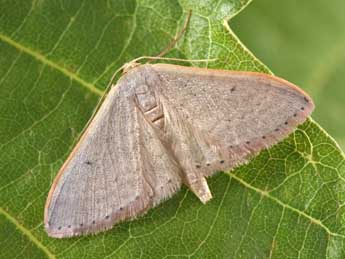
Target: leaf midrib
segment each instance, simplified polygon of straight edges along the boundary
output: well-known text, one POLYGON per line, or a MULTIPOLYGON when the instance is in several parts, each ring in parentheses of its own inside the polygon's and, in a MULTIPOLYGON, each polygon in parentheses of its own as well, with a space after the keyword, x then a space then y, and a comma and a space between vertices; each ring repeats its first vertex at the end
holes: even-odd
POLYGON ((92 84, 86 81, 81 78, 76 74, 61 66, 49 59, 45 56, 38 52, 29 48, 5 35, 1 33, 0 34, 0 40, 1 40, 6 43, 15 48, 21 52, 23 52, 31 56, 42 63, 47 65, 52 68, 57 70, 64 74, 71 79, 76 81, 82 86, 89 90, 92 93, 98 96, 102 96, 104 92, 97 88, 92 84))
POLYGON ((0 213, 4 215, 8 220, 9 221, 13 224, 31 241, 47 255, 49 259, 54 259, 56 258, 54 254, 45 246, 31 233, 28 229, 18 222, 16 218, 12 216, 8 213, 1 207, 0 208, 0 213))

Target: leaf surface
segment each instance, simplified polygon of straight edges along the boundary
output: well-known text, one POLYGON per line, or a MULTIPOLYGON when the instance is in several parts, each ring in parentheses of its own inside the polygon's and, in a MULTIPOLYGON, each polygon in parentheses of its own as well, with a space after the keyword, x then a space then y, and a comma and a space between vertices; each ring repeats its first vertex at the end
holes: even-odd
POLYGON ((231 18, 248 4, 247 0, 165 1, 142 0, 114 1, 1 1, 0 20, 0 204, 0 258, 208 258, 298 258, 341 258, 345 257, 344 244, 345 163, 343 154, 332 139, 313 121, 309 120, 287 139, 256 157, 248 164, 228 173, 221 173, 209 180, 214 199, 206 205, 202 205, 195 196, 184 188, 174 197, 138 220, 117 225, 111 230, 97 235, 62 240, 49 238, 43 228, 43 210, 48 191, 57 172, 78 139, 81 132, 91 115, 111 75, 118 67, 136 57, 157 54, 169 43, 182 26, 189 9, 194 11, 187 32, 169 55, 186 59, 219 58, 216 62, 192 64, 226 69, 270 72, 239 41, 224 21, 231 18))

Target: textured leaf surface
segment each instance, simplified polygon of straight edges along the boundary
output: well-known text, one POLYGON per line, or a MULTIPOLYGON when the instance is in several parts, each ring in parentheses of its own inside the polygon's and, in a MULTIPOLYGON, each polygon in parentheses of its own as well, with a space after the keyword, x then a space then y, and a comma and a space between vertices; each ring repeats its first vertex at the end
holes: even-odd
POLYGON ((107 232, 92 236, 62 240, 48 238, 43 228, 43 208, 50 185, 59 168, 77 140, 82 129, 90 117, 112 72, 121 65, 135 57, 156 54, 165 47, 181 26, 186 16, 186 11, 192 8, 194 12, 187 33, 170 56, 186 58, 219 58, 217 62, 197 65, 237 70, 269 71, 243 47, 228 27, 223 25, 223 19, 232 17, 246 5, 248 1, 235 0, 207 1, 132 1, 6 1, 2 0, 0 20, 0 203, 0 258, 225 258, 344 258, 345 218, 345 167, 344 156, 330 137, 314 121, 308 121, 286 140, 269 150, 263 152, 248 164, 228 173, 218 175, 209 180, 214 199, 206 205, 202 205, 195 196, 184 189, 171 199, 138 220, 121 224, 107 232))
POLYGON ((335 0, 331 3, 321 0, 316 0, 311 3, 309 0, 292 0, 286 1, 266 0, 264 1, 254 1, 243 14, 238 16, 231 21, 231 27, 243 42, 268 66, 278 75, 283 77, 302 86, 310 93, 318 107, 313 116, 338 142, 344 150, 345 147, 345 120, 343 120, 345 108, 344 104, 345 96, 344 78, 345 70, 345 0, 335 0))

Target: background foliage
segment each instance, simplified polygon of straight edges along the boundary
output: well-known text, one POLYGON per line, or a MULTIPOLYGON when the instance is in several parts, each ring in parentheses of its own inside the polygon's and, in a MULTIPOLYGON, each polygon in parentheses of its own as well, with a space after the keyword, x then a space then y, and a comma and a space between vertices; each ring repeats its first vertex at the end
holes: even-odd
POLYGON ((193 9, 193 15, 186 34, 170 55, 189 59, 218 57, 218 61, 207 64, 192 64, 227 69, 269 72, 267 68, 243 47, 224 20, 232 17, 248 4, 247 0, 161 1, 146 0, 110 1, 23 1, 1 0, 0 29, 0 206, 0 258, 226 258, 341 258, 345 257, 344 244, 345 164, 343 155, 334 142, 317 124, 309 120, 287 139, 256 157, 249 164, 227 173, 218 175, 209 180, 215 198, 204 206, 184 188, 174 197, 138 220, 117 225, 111 230, 97 235, 60 240, 47 237, 43 227, 43 208, 50 185, 59 168, 77 140, 82 129, 88 120, 111 74, 122 64, 138 56, 154 55, 164 48, 180 28, 185 19, 187 10, 193 9))

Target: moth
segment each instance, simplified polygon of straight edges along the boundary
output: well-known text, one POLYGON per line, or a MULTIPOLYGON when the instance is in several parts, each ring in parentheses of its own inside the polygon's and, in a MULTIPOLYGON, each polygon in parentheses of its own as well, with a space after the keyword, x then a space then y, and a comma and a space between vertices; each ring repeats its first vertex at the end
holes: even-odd
POLYGON ((60 238, 99 232, 110 228, 115 224, 123 220, 136 218, 170 197, 184 184, 204 203, 208 202, 212 197, 206 178, 218 171, 229 170, 247 161, 251 156, 283 139, 308 117, 314 107, 312 99, 295 85, 277 77, 260 73, 231 71, 189 67, 167 64, 137 64, 127 71, 111 89, 97 113, 57 175, 52 185, 46 202, 44 220, 46 230, 49 236, 60 238))

